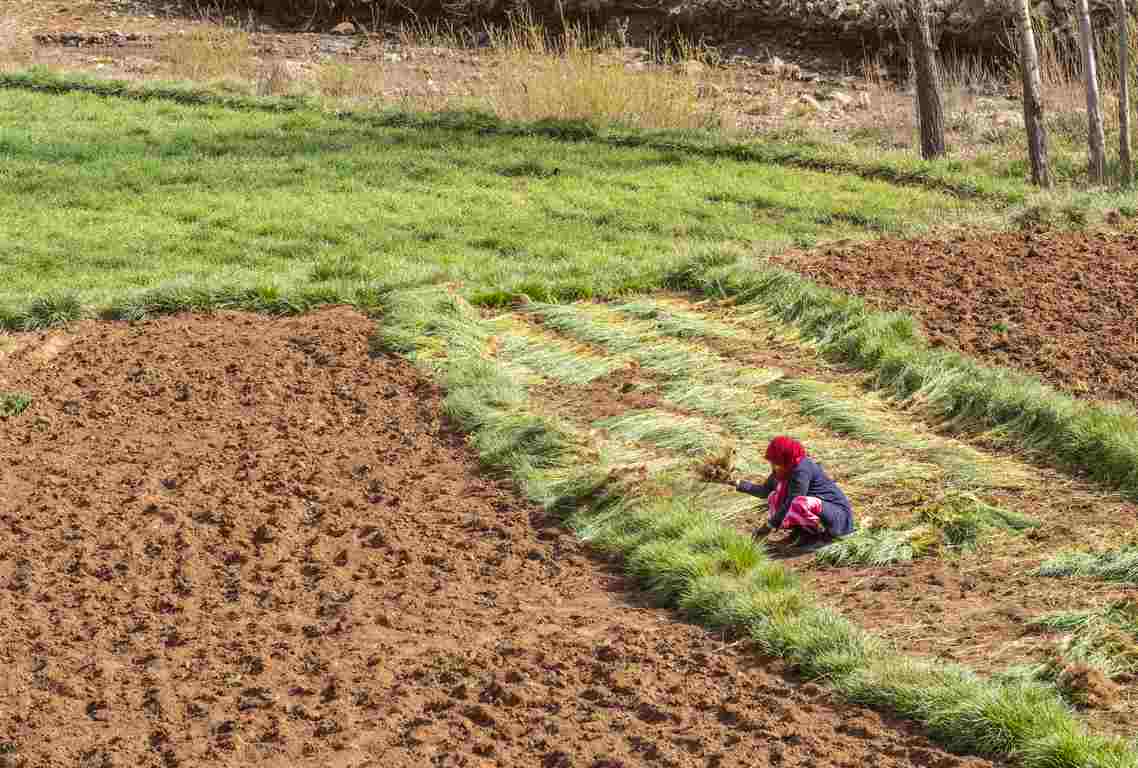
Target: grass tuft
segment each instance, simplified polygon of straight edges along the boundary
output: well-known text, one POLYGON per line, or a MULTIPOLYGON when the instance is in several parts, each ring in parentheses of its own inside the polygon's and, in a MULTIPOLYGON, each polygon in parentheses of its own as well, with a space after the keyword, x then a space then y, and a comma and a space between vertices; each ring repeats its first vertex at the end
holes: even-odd
POLYGON ((18 392, 4 392, 0 394, 0 417, 5 419, 17 416, 24 412, 31 404, 33 400, 31 396, 27 394, 18 392))
POLYGON ((14 322, 14 330, 31 331, 63 326, 81 319, 84 313, 79 297, 72 293, 54 293, 33 299, 24 310, 16 312, 10 322, 14 322))

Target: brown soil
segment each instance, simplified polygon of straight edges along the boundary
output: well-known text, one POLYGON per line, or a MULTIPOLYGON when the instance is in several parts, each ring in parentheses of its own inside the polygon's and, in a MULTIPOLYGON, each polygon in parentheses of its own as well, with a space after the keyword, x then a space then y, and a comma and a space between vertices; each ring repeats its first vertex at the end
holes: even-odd
POLYGON ((1058 686, 1066 690, 1071 698, 1093 708, 1108 708, 1117 704, 1120 697, 1120 688, 1100 671, 1085 664, 1072 664, 1061 671, 1056 681, 1058 686))
POLYGON ((911 312, 919 319, 933 344, 950 346, 987 361, 1028 371, 1067 391, 1088 398, 1138 401, 1134 383, 1138 375, 1138 237, 1080 233, 1011 233, 970 240, 879 241, 837 251, 794 252, 773 260, 836 289, 868 297, 877 305, 911 312))
POLYGON ((0 367, 0 388, 25 390, 36 398, 27 412, 0 425, 0 665, 0 758, 9 766, 243 765, 422 766, 812 765, 955 766, 987 764, 945 754, 897 722, 831 701, 822 689, 777 675, 740 645, 729 645, 640 602, 623 578, 590 559, 570 535, 481 474, 461 439, 439 421, 439 392, 399 359, 368 357, 372 321, 344 308, 329 308, 302 318, 274 319, 232 313, 165 319, 142 325, 83 323, 67 334, 21 336, 0 367))

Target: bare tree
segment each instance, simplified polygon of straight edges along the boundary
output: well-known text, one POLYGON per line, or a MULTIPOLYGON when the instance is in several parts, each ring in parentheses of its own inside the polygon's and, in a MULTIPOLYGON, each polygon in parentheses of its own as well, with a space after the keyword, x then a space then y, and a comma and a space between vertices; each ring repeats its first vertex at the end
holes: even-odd
POLYGON ((1129 82, 1129 42, 1128 38, 1129 16, 1127 0, 1118 0, 1119 77, 1119 108, 1121 184, 1128 187, 1133 184, 1133 169, 1131 157, 1130 115, 1129 82))
POLYGON ((1094 37, 1091 22, 1088 0, 1077 0, 1081 43, 1086 84, 1089 131, 1089 152, 1088 175, 1091 184, 1103 184, 1105 179, 1105 143, 1103 123, 1100 107, 1100 95, 1097 72, 1094 37))
POLYGON ((1023 84, 1023 106, 1032 176, 1032 183, 1043 188, 1049 188, 1052 184, 1048 163, 1046 131, 1044 123, 1042 101, 1042 86, 1038 55, 1031 15, 1029 0, 1016 0, 1016 20, 1019 37, 1020 59, 1023 84))
POLYGON ((924 159, 940 157, 946 153, 944 119, 939 71, 936 60, 936 49, 931 32, 927 0, 909 0, 909 36, 912 43, 911 48, 916 71, 916 89, 921 139, 921 154, 924 159))

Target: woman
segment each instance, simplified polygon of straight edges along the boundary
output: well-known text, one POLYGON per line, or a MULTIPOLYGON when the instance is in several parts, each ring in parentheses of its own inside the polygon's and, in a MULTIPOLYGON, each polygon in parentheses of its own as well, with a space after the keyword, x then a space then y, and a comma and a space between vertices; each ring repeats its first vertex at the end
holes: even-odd
POLYGON ((830 542, 833 538, 846 536, 855 530, 852 507, 848 499, 836 484, 813 459, 809 458, 801 443, 789 437, 781 436, 771 440, 764 457, 772 466, 772 473, 763 484, 728 480, 738 491, 768 500, 769 514, 767 523, 756 531, 756 536, 766 536, 773 529, 788 529, 792 530, 793 544, 808 549, 816 549, 830 542))

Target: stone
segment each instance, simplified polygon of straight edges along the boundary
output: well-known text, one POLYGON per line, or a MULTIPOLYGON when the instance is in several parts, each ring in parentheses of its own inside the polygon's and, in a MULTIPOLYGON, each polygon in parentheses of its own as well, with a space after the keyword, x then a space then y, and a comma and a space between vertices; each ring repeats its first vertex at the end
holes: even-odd
POLYGON ((717 98, 723 95, 723 88, 717 84, 711 83, 700 83, 697 89, 697 98, 717 98))
POLYGON ((337 25, 331 30, 332 34, 341 35, 354 35, 357 31, 356 25, 350 21, 344 21, 337 25))

